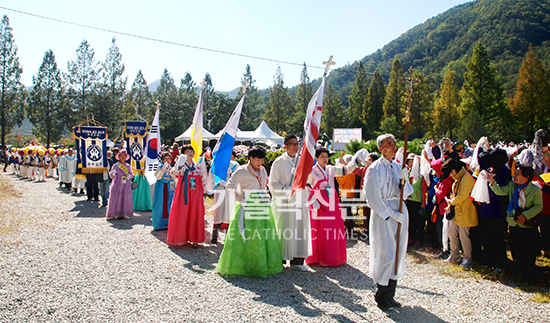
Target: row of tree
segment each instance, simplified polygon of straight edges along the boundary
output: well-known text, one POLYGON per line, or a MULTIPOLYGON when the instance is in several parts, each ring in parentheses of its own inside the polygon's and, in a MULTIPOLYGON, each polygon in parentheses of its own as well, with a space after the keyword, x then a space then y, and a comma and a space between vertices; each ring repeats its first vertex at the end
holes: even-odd
MULTIPOLYGON (((163 142, 170 143, 190 125, 197 102, 199 88, 189 73, 182 78, 178 87, 168 70, 164 70, 157 90, 152 94, 140 70, 129 91, 126 90, 127 80, 121 54, 114 37, 104 61, 96 62, 93 48, 85 39, 76 50, 76 58, 68 63, 65 73, 59 69, 52 50, 46 51, 42 64, 33 79, 32 89, 26 91, 20 81, 22 71, 20 67, 8 17, 4 16, 0 25, 0 72, 2 145, 8 132, 26 117, 33 123, 35 134, 48 144, 58 141, 65 131, 91 118, 107 126, 111 138, 115 139, 122 132, 124 121, 139 118, 151 121, 158 101, 161 108, 161 133, 163 142)), ((446 136, 474 141, 484 134, 496 140, 506 140, 531 138, 535 130, 548 124, 550 88, 543 65, 531 48, 523 62, 515 96, 509 99, 505 98, 501 79, 498 75, 483 44, 478 42, 467 65, 462 90, 458 85, 456 71, 448 69, 438 91, 431 93, 428 77, 416 71, 412 77, 421 81, 414 85, 409 128, 414 137, 437 137, 446 136)), ((358 66, 352 90, 348 92, 335 90, 329 76, 325 93, 321 131, 331 136, 333 128, 362 128, 364 139, 373 138, 380 133, 389 132, 402 136, 409 87, 403 81, 404 72, 400 60, 396 58, 386 87, 383 76, 376 70, 370 81, 361 62, 358 66)), ((308 103, 315 92, 304 62, 299 84, 295 92, 284 85, 284 76, 278 66, 268 95, 262 96, 256 85, 248 64, 240 83, 249 83, 240 124, 240 130, 253 130, 263 118, 274 131, 281 134, 290 133, 301 135, 308 103)), ((204 80, 204 111, 206 128, 215 133, 223 127, 242 96, 241 89, 235 99, 215 91, 210 74, 206 73, 204 80)))

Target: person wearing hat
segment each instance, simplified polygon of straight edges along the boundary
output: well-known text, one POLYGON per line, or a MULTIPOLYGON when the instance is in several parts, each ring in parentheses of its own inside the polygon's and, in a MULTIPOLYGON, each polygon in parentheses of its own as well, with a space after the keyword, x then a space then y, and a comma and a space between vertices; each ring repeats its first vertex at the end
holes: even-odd
POLYGON ((37 165, 37 177, 39 182, 41 181, 45 181, 45 177, 46 171, 49 166, 49 161, 46 160, 46 154, 45 150, 41 149, 39 149, 37 155, 38 160, 37 165))
POLYGON ((375 300, 380 308, 384 310, 394 307, 401 307, 401 304, 394 299, 397 285, 397 279, 405 275, 405 261, 408 237, 408 212, 403 200, 401 200, 401 189, 403 189, 403 199, 407 198, 414 191, 408 179, 408 170, 394 160, 397 152, 397 148, 394 136, 390 134, 378 135, 377 142, 378 148, 383 156, 369 166, 365 175, 364 193, 371 211, 370 222, 370 250, 369 267, 370 275, 376 285, 375 292, 375 300), (399 234, 399 249, 397 243, 396 234, 399 234), (401 223, 401 231, 398 233, 399 223, 401 223), (405 179, 403 188, 401 184, 403 179, 405 179), (397 272, 394 270, 397 262, 397 272), (402 207, 402 213, 398 210, 402 207))
POLYGON ((38 151, 35 147, 34 149, 33 147, 32 152, 30 155, 30 177, 32 181, 36 180, 38 174, 37 173, 37 169, 39 162, 38 151))
POLYGON ((121 149, 116 156, 118 162, 114 164, 110 171, 109 175, 112 180, 112 183, 110 187, 109 200, 106 212, 107 219, 128 219, 133 216, 133 205, 132 184, 133 174, 131 166, 126 162, 128 155, 126 149, 121 149))

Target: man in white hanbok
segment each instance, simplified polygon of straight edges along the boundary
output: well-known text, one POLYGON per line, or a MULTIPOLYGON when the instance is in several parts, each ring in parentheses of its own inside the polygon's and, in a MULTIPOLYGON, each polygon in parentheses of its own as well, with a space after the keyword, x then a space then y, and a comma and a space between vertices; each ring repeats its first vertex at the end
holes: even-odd
POLYGON ((289 201, 292 183, 298 162, 298 157, 297 153, 299 149, 298 141, 296 135, 287 135, 284 140, 285 153, 277 158, 273 163, 269 179, 268 186, 273 197, 272 204, 272 210, 277 230, 279 236, 283 262, 290 261, 290 268, 308 272, 308 268, 304 264, 304 259, 312 255, 312 250, 311 233, 307 193, 305 189, 295 193, 289 201))
POLYGON ((377 137, 377 144, 383 157, 374 162, 366 171, 363 190, 366 196, 368 205, 371 210, 370 223, 370 275, 376 284, 375 299, 379 307, 383 309, 402 306, 394 298, 398 278, 403 277, 405 273, 405 260, 408 237, 408 213, 404 201, 414 191, 409 181, 405 181, 403 200, 400 201, 401 179, 408 178, 408 170, 393 160, 397 150, 394 135, 387 134, 377 137), (400 236, 397 274, 394 270, 396 258, 397 233, 400 236), (401 231, 397 232, 398 222, 402 224, 401 231), (400 203, 403 204, 402 212, 398 212, 400 203))

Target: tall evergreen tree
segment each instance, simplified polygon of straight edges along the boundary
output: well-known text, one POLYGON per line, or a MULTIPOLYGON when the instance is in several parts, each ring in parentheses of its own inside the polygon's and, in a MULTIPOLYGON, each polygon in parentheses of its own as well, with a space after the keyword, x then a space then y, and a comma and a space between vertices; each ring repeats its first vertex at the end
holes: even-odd
MULTIPOLYGON (((413 79, 417 79, 421 82, 413 85, 413 90, 409 125, 411 134, 415 132, 417 137, 420 138, 423 132, 428 131, 432 124, 431 115, 433 108, 433 96, 430 92, 428 79, 421 72, 413 72, 413 79)), ((403 116, 405 116, 408 96, 408 91, 406 91, 402 98, 404 106, 401 112, 403 116)))
POLYGON ((458 120, 460 120, 458 110, 460 103, 460 97, 455 70, 450 69, 444 77, 444 81, 440 84, 440 95, 435 105, 433 116, 433 131, 435 135, 448 137, 453 141, 453 133, 457 134, 455 130, 458 126, 458 120))
POLYGON ((298 86, 296 97, 296 107, 295 105, 294 113, 288 122, 288 133, 291 133, 301 137, 304 129, 303 126, 306 115, 308 105, 313 95, 313 88, 309 77, 307 71, 307 67, 305 62, 300 77, 300 83, 298 86))
MULTIPOLYGON (((296 112, 302 112, 304 116, 307 111, 308 106, 309 102, 314 94, 312 84, 308 75, 306 63, 304 61, 303 67, 300 78, 300 83, 298 87, 296 98, 296 112)), ((303 124, 303 119, 302 122, 303 124)))
POLYGON ((363 109, 363 121, 367 126, 367 133, 363 133, 365 137, 373 137, 380 128, 380 124, 384 115, 383 107, 386 94, 386 89, 384 85, 382 76, 378 70, 376 70, 370 85, 363 109))
MULTIPOLYGON (((184 124, 180 107, 178 105, 178 90, 172 77, 167 69, 164 69, 163 74, 160 79, 160 83, 155 94, 155 100, 158 100, 160 104, 160 109, 159 120, 161 131, 161 138, 163 143, 172 143, 175 138, 185 131, 184 124)), ((188 124, 192 124, 190 120, 188 124)))
MULTIPOLYGON (((184 125, 189 121, 189 125, 193 118, 198 99, 198 96, 196 83, 189 72, 186 72, 185 76, 181 79, 180 83, 179 94, 178 107, 180 114, 181 120, 185 120, 184 125)), ((181 132, 182 132, 186 129, 182 129, 181 132)), ((184 126, 181 127, 185 128, 184 126)))
POLYGON ((99 63, 95 62, 94 57, 95 54, 87 40, 83 40, 76 51, 77 56, 76 60, 70 61, 67 64, 68 71, 65 75, 66 82, 68 85, 68 91, 67 95, 69 100, 70 108, 71 113, 68 116, 67 124, 72 125, 78 123, 91 113, 91 107, 92 95, 96 88, 98 79, 98 67, 99 63))
POLYGON ((1 102, 0 120, 1 132, 1 144, 5 146, 5 137, 10 132, 14 125, 21 124, 24 115, 23 102, 23 86, 20 80, 22 69, 19 64, 19 59, 17 56, 18 49, 13 40, 12 29, 9 24, 9 18, 5 14, 0 24, 0 80, 1 102))
POLYGON ((546 72, 541 62, 537 57, 534 49, 531 44, 520 69, 516 92, 514 97, 510 99, 510 107, 513 114, 517 121, 520 129, 526 138, 533 139, 534 132, 540 128, 547 128, 550 121, 550 86, 546 76, 546 72))
POLYGON ((127 93, 125 105, 123 113, 124 115, 123 119, 127 119, 136 113, 150 122, 152 122, 153 117, 156 110, 152 95, 149 90, 148 84, 144 78, 142 73, 140 69, 132 85, 130 92, 127 93))
POLYGON ((362 62, 360 62, 357 70, 354 84, 349 100, 348 117, 349 123, 349 127, 354 128, 362 128, 363 138, 367 133, 368 129, 366 125, 362 120, 364 112, 363 110, 368 93, 368 82, 366 73, 363 67, 362 62))
MULTIPOLYGON (((239 125, 239 129, 246 131, 251 131, 258 127, 260 123, 261 112, 264 104, 262 99, 260 97, 260 93, 257 86, 255 85, 256 81, 252 75, 250 65, 247 64, 242 78, 241 79, 241 86, 246 82, 248 82, 248 87, 246 91, 246 98, 243 105, 243 108, 239 125)), ((242 97, 242 87, 239 90, 237 97, 237 103, 242 97)))
POLYGON ((93 110, 92 111, 95 119, 108 127, 111 133, 117 133, 123 129, 122 110, 124 102, 124 98, 126 89, 127 77, 123 77, 125 67, 122 61, 122 56, 116 43, 116 39, 113 37, 109 50, 106 56, 106 60, 102 63, 101 74, 101 79, 94 94, 93 110))
POLYGON ((331 139, 332 137, 334 128, 340 128, 345 126, 345 118, 344 107, 335 88, 330 84, 326 88, 324 93, 323 106, 321 126, 321 133, 326 133, 331 139))
MULTIPOLYGON (((489 135, 497 139, 507 139, 505 132, 509 130, 506 126, 510 122, 509 111, 505 103, 503 89, 501 83, 498 79, 496 70, 491 64, 489 54, 480 40, 475 47, 471 58, 467 65, 468 71, 464 76, 464 84, 461 92, 462 100, 460 110, 462 118, 468 116, 472 110, 481 121, 482 127, 478 132, 483 135, 489 135)), ((464 128, 461 133, 468 133, 464 128)), ((480 138, 474 138, 475 141, 480 138)))
POLYGON ((397 122, 401 122, 403 116, 401 113, 403 106, 402 96, 406 92, 407 88, 402 80, 403 74, 403 69, 399 59, 395 58, 390 76, 388 87, 386 89, 386 95, 383 107, 384 113, 384 120, 390 116, 395 116, 397 122))
POLYGON ((269 88, 269 93, 268 108, 265 114, 265 120, 268 126, 277 133, 285 131, 291 106, 292 100, 288 92, 288 88, 284 87, 284 78, 279 65, 278 64, 274 78, 274 85, 269 88))
POLYGON ((34 131, 36 135, 44 139, 48 148, 52 142, 59 140, 65 127, 63 116, 64 112, 64 94, 65 90, 62 83, 61 74, 57 66, 53 52, 49 50, 45 52, 43 61, 36 76, 33 76, 33 87, 29 99, 29 118, 35 129, 34 131))

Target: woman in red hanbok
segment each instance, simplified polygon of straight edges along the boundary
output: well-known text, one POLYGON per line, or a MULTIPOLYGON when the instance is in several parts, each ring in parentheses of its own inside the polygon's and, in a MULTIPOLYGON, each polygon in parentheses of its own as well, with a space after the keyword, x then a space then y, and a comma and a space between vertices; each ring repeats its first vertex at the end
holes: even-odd
POLYGON ((170 245, 179 245, 192 244, 194 247, 205 241, 205 228, 204 217, 205 211, 203 194, 205 187, 204 175, 199 164, 195 163, 193 159, 195 153, 193 149, 190 145, 186 145, 181 148, 181 153, 175 166, 171 171, 173 175, 177 177, 177 184, 169 216, 167 243, 170 245))

